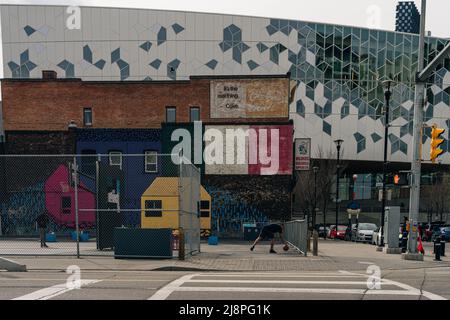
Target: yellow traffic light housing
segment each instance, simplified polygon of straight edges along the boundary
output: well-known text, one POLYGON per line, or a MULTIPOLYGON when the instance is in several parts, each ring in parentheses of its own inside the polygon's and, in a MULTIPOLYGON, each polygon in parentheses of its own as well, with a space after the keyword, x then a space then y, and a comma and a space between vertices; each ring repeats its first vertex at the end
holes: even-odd
POLYGON ((445 140, 441 138, 441 136, 445 131, 445 129, 439 128, 435 125, 432 126, 431 137, 430 158, 432 162, 432 163, 436 163, 436 159, 445 151, 441 149, 439 149, 439 147, 444 141, 445 140))

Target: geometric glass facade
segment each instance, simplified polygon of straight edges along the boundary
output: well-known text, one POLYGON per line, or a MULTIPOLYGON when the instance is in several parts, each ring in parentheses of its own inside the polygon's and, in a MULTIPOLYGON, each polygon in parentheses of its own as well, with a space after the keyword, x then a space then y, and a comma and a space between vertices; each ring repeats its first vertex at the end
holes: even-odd
MULTIPOLYGON (((86 80, 185 80, 192 76, 285 74, 289 72, 297 86, 289 111, 295 127, 295 138, 312 138, 312 157, 335 150, 333 140, 339 138, 344 140, 342 159, 382 161, 384 129, 382 113, 384 94, 381 82, 388 79, 392 80, 391 125, 388 144, 389 162, 411 162, 411 155, 414 85, 418 53, 418 35, 328 24, 268 18, 156 10, 81 7, 81 29, 68 30, 66 23, 69 16, 64 6, 1 5, 4 77, 27 78, 41 77, 41 70, 56 70, 59 77, 76 77, 86 80)), ((424 119, 427 124, 435 123, 446 129, 450 129, 450 61, 448 58, 431 76, 427 85, 427 103, 424 109, 424 119)), ((449 40, 431 37, 426 37, 425 62, 430 62, 444 47, 449 40)), ((442 149, 446 152, 441 157, 444 164, 450 164, 450 145, 447 131, 442 149)), ((424 130, 423 151, 430 147, 430 130, 424 130)))

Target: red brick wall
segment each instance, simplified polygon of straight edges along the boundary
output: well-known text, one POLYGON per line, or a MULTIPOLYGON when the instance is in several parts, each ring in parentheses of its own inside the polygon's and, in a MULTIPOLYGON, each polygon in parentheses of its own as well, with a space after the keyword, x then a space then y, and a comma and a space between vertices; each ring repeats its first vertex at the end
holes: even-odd
POLYGON ((189 122, 190 106, 196 106, 200 108, 202 119, 209 119, 209 80, 199 79, 188 82, 155 83, 135 82, 84 82, 77 80, 38 81, 34 80, 2 80, 4 131, 29 130, 44 130, 51 131, 66 130, 70 121, 74 120, 78 127, 83 127, 83 108, 91 107, 93 111, 93 123, 92 128, 159 128, 165 120, 165 112, 166 106, 177 106, 177 122, 189 122))

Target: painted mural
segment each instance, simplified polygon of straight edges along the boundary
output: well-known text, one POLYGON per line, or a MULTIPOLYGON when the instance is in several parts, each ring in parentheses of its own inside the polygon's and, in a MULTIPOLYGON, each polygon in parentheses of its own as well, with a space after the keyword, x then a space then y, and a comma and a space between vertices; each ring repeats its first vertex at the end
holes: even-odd
MULTIPOLYGON (((24 236, 37 235, 38 231, 35 223, 37 216, 46 211, 49 213, 49 224, 48 231, 59 232, 63 232, 75 227, 75 203, 74 188, 69 185, 69 171, 66 165, 61 164, 56 170, 45 178, 43 182, 39 182, 16 189, 8 188, 7 196, 2 198, 0 205, 0 218, 1 224, 0 235, 19 236, 24 236)), ((79 200, 80 208, 95 209, 95 199, 94 194, 87 190, 84 185, 80 182, 79 191, 79 200)), ((79 216, 80 225, 81 229, 94 227, 95 221, 95 211, 88 212, 80 212, 79 216)), ((37 171, 34 177, 43 177, 37 171)))
POLYGON ((279 79, 262 79, 252 80, 248 79, 232 80, 212 80, 210 86, 211 105, 210 114, 211 118, 229 119, 240 118, 288 118, 288 104, 289 78, 281 78, 279 79))
MULTIPOLYGON (((73 186, 69 185, 69 172, 67 167, 61 164, 57 169, 47 180, 44 185, 45 199, 45 204, 48 212, 57 225, 64 226, 71 228, 75 228, 75 190, 73 186)), ((78 188, 78 201, 80 210, 79 213, 79 226, 82 228, 91 228, 95 223, 95 195, 87 189, 85 184, 81 182, 78 188), (83 211, 85 210, 92 210, 90 211, 83 211)))
MULTIPOLYGON (((123 183, 121 187, 123 193, 120 204, 123 224, 130 227, 139 227, 141 223, 140 215, 141 203, 141 196, 148 187, 162 172, 167 166, 167 159, 160 156, 157 157, 157 168, 156 172, 149 172, 146 168, 145 160, 143 154, 148 151, 154 151, 161 154, 161 129, 77 129, 76 134, 76 149, 78 154, 90 154, 92 157, 81 158, 81 170, 85 175, 81 177, 81 181, 86 184, 89 190, 95 190, 95 162, 100 154, 102 176, 99 177, 100 181, 107 180, 107 175, 113 175, 118 170, 122 171, 123 179, 123 183), (121 162, 120 166, 110 166, 110 160, 108 154, 112 151, 122 153, 121 162)), ((105 187, 108 181, 104 181, 105 187)), ((104 207, 109 206, 105 202, 104 207)))
POLYGON ((219 175, 205 175, 202 179, 202 183, 212 198, 211 208, 212 220, 212 232, 222 236, 237 237, 242 237, 244 224, 249 223, 259 226, 263 226, 272 220, 285 220, 290 219, 291 211, 291 203, 290 194, 291 176, 254 176, 230 175, 225 176, 219 175))
POLYGON ((205 136, 210 137, 205 139, 205 150, 204 154, 205 166, 205 174, 210 175, 234 175, 238 174, 249 175, 287 175, 292 174, 292 162, 293 154, 292 145, 293 129, 292 125, 205 125, 205 136))

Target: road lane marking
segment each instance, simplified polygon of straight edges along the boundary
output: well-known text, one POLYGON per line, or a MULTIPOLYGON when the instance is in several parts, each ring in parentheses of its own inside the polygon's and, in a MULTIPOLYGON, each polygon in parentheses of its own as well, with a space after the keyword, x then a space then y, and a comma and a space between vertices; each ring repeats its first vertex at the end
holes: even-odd
MULTIPOLYGON (((11 300, 47 300, 55 297, 70 291, 76 289, 75 287, 72 288, 67 286, 67 283, 63 283, 39 290, 13 299, 11 300)), ((82 286, 86 286, 91 284, 100 282, 102 280, 80 280, 82 286)))
POLYGON ((374 265, 374 263, 372 262, 359 261, 358 263, 360 264, 367 265, 374 265))
POLYGON ((183 284, 199 274, 189 274, 191 275, 186 275, 179 278, 171 282, 159 290, 151 296, 148 300, 164 300, 168 298, 173 292, 178 290, 183 284))

